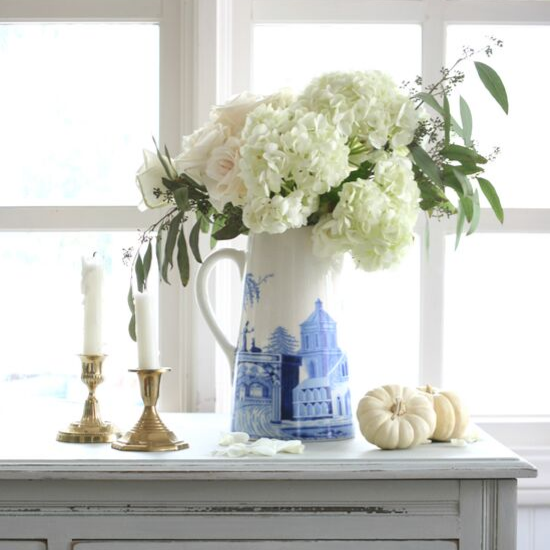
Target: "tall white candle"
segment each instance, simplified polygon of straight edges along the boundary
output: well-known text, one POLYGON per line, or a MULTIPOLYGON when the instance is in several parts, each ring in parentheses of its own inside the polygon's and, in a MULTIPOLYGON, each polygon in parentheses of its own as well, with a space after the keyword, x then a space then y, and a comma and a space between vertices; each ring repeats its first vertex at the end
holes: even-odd
POLYGON ((97 257, 87 259, 82 257, 82 271, 81 290, 83 295, 84 313, 84 333, 83 354, 88 355, 102 355, 102 320, 103 298, 103 268, 101 260, 97 257))
POLYGON ((152 296, 145 292, 142 293, 136 292, 134 296, 136 323, 136 333, 138 348, 138 369, 155 369, 159 368, 159 353, 157 327, 155 309, 153 306, 152 296))

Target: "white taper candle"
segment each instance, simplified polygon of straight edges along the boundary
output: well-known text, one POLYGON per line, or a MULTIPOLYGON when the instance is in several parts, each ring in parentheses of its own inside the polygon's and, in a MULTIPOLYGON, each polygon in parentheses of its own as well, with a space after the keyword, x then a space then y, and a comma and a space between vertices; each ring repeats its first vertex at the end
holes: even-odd
POLYGON ((84 315, 84 331, 83 354, 88 355, 102 355, 102 321, 103 299, 103 280, 104 274, 101 260, 96 257, 87 259, 82 257, 82 271, 81 290, 83 295, 84 315))
POLYGON ((159 368, 159 353, 157 327, 155 312, 153 305, 152 296, 145 292, 136 292, 134 296, 136 323, 136 333, 138 348, 138 369, 155 369, 159 368))

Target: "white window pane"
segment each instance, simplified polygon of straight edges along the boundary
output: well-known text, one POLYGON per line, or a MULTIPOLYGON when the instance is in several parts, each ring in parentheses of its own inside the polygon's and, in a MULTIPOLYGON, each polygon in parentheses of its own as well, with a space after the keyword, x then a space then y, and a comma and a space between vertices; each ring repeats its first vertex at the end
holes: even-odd
POLYGON ((454 389, 467 398, 472 412, 479 415, 494 414, 510 415, 519 414, 550 414, 550 402, 546 393, 550 379, 550 324, 549 320, 550 302, 550 234, 478 234, 454 252, 454 235, 447 240, 445 295, 444 383, 447 388, 454 389))
POLYGON ((550 86, 550 72, 544 69, 547 65, 547 53, 550 49, 550 26, 450 25, 448 29, 447 56, 448 64, 457 59, 464 45, 479 47, 488 42, 487 36, 494 36, 504 41, 504 47, 497 50, 493 57, 480 59, 493 67, 500 74, 507 89, 510 108, 508 118, 484 88, 470 62, 466 74, 466 80, 460 91, 471 107, 474 121, 473 138, 479 140, 481 153, 488 153, 495 145, 501 148, 501 155, 488 166, 486 174, 498 190, 504 207, 550 207, 550 174, 544 165, 547 154, 547 129, 550 125, 550 111, 544 107, 539 99, 545 96, 550 86))
POLYGON ((417 237, 415 244, 409 251, 400 265, 393 269, 369 273, 356 269, 349 257, 342 280, 342 294, 344 310, 342 329, 338 336, 343 349, 347 352, 350 366, 350 384, 353 402, 357 402, 365 392, 380 385, 395 383, 416 386, 418 382, 419 372, 419 339, 420 239, 417 237))
POLYGON ((0 69, 2 76, 0 95, 0 149, 2 153, 2 191, 0 205, 138 204, 140 196, 134 184, 135 171, 142 161, 142 148, 151 148, 153 135, 158 134, 158 26, 153 24, 26 24, 0 24, 0 69))
POLYGON ((252 85, 253 90, 259 93, 270 93, 282 87, 290 87, 297 91, 301 90, 312 78, 325 72, 337 70, 382 70, 392 75, 398 84, 406 80, 413 80, 421 71, 421 29, 419 25, 403 24, 399 25, 379 24, 263 24, 254 26, 252 85), (407 44, 406 48, 389 47, 392 44, 407 44))
POLYGON ((83 311, 81 288, 81 257, 91 255, 95 250, 103 256, 105 268, 103 337, 104 351, 107 355, 104 366, 105 381, 98 390, 103 411, 112 417, 140 400, 135 376, 127 371, 137 366, 136 344, 129 337, 127 329, 130 316, 126 300, 129 284, 129 267, 124 265, 122 259, 123 249, 135 244, 138 236, 133 233, 0 233, 0 264, 2 268, 0 289, 2 350, 2 360, 0 364, 0 392, 3 406, 8 402, 18 414, 32 414, 42 404, 52 407, 76 404, 80 407, 86 395, 86 388, 80 381, 80 361, 78 354, 82 353, 83 329, 83 311), (33 408, 28 406, 29 401, 33 402, 33 408))

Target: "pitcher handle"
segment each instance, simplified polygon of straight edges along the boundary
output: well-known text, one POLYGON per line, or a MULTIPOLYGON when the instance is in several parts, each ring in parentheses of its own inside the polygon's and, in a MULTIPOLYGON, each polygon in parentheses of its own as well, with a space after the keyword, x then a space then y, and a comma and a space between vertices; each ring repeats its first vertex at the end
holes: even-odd
POLYGON ((243 278, 245 269, 246 255, 244 251, 226 248, 218 250, 210 254, 200 266, 197 273, 196 282, 196 295, 199 308, 207 324, 228 360, 231 374, 231 379, 233 379, 234 359, 236 345, 230 343, 228 339, 221 329, 215 317, 208 292, 208 283, 210 274, 212 269, 219 260, 228 259, 237 264, 241 278, 243 278))

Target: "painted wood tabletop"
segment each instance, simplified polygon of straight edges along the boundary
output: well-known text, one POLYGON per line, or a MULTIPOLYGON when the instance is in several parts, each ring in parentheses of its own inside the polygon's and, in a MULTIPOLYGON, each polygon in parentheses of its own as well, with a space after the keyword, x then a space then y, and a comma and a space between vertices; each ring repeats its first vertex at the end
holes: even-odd
POLYGON ((161 416, 171 430, 191 445, 189 449, 175 452, 159 453, 122 452, 114 450, 107 444, 72 444, 55 442, 58 424, 43 420, 42 425, 34 419, 33 430, 21 430, 11 435, 5 432, 0 448, 0 479, 268 479, 510 479, 536 476, 536 468, 483 432, 480 441, 460 447, 444 443, 433 443, 406 450, 382 451, 369 444, 360 435, 351 440, 328 442, 306 443, 305 453, 299 455, 279 454, 273 457, 251 456, 232 458, 214 456, 220 434, 229 430, 229 419, 221 415, 199 413, 193 414, 165 413, 161 416))

